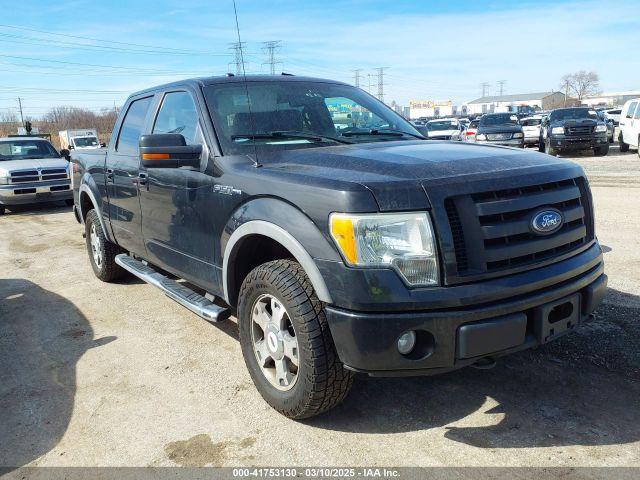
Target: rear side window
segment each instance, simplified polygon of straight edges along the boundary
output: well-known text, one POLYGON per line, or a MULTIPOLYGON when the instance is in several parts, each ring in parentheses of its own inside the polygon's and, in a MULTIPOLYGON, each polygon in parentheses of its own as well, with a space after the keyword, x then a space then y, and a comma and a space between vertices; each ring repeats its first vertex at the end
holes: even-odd
POLYGON ((189 145, 202 142, 200 142, 198 115, 194 102, 190 94, 186 92, 172 92, 165 95, 164 99, 153 128, 153 133, 175 133, 182 134, 189 145))
POLYGON ((122 124, 115 150, 119 153, 129 155, 137 155, 139 147, 139 139, 142 133, 144 126, 146 115, 153 97, 148 97, 131 102, 122 124))
POLYGON ((626 118, 630 118, 629 119, 633 118, 633 114, 637 105, 637 102, 632 102, 629 106, 626 113, 626 118))

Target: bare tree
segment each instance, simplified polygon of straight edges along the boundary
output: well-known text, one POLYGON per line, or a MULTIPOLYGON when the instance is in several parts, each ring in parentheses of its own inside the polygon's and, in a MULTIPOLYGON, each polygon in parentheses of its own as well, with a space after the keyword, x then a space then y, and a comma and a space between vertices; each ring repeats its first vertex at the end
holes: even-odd
POLYGON ((572 95, 580 101, 589 96, 593 96, 600 93, 599 77, 597 73, 592 71, 588 72, 584 70, 570 74, 564 75, 562 79, 561 87, 567 96, 572 95))

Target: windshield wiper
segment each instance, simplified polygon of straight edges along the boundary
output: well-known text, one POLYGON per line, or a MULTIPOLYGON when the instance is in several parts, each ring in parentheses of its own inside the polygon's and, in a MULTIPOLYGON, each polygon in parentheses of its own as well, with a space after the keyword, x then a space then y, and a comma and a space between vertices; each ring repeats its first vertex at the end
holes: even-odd
POLYGON ((345 144, 352 144, 353 142, 329 136, 314 134, 307 134, 303 132, 273 131, 274 132, 262 133, 252 133, 231 135, 231 139, 233 140, 241 138, 254 139, 287 139, 285 138, 294 139, 299 139, 317 141, 315 142, 330 141, 345 144))
POLYGON ((340 135, 345 136, 372 135, 382 135, 402 137, 403 136, 409 136, 420 139, 427 139, 424 136, 398 130, 382 128, 380 129, 359 130, 355 131, 344 132, 340 135))

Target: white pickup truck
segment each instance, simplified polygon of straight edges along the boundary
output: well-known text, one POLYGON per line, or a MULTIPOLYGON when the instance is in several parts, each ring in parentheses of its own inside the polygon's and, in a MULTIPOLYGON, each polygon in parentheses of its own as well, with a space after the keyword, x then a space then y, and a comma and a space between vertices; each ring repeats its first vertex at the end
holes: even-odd
POLYGON ((49 141, 38 137, 11 137, 9 138, 0 138, 0 215, 5 213, 5 208, 17 205, 63 200, 71 207, 73 204, 73 193, 71 188, 68 162, 62 158, 49 141))
POLYGON ((96 149, 101 147, 98 137, 96 129, 77 129, 75 130, 65 130, 59 132, 59 137, 61 149, 96 149))

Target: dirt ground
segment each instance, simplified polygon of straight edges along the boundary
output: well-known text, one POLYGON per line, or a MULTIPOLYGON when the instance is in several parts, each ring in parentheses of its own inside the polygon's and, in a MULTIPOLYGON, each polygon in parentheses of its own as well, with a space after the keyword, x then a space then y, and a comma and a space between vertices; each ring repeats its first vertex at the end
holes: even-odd
POLYGON ((593 323, 581 325, 576 333, 546 347, 503 358, 493 370, 466 369, 435 377, 381 379, 358 377, 346 403, 325 415, 302 423, 285 419, 265 404, 253 386, 242 360, 235 321, 213 325, 188 312, 152 287, 131 278, 120 283, 105 284, 93 277, 80 228, 67 208, 58 205, 24 208, 0 217, 0 466, 233 466, 238 465, 293 466, 640 466, 640 164, 635 151, 622 155, 614 148, 608 157, 583 156, 577 160, 588 171, 596 206, 597 234, 604 248, 610 290, 593 323))

